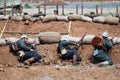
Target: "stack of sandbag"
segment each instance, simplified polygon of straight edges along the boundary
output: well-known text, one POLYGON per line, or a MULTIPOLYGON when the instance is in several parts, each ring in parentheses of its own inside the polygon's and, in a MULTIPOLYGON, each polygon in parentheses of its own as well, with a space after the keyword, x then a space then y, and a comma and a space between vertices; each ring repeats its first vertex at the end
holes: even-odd
POLYGON ((26 20, 30 20, 28 21, 34 22, 38 20, 36 18, 31 16, 32 15, 23 15, 23 19, 26 20))
POLYGON ((5 37, 6 43, 6 44, 10 44, 15 42, 19 39, 15 37, 7 37, 6 39, 5 37))
POLYGON ((93 18, 93 22, 100 23, 105 23, 105 17, 101 16, 98 16, 93 18))
POLYGON ((87 22, 92 22, 92 18, 91 18, 87 16, 81 15, 82 20, 81 18, 81 20, 87 22))
POLYGON ((73 14, 68 16, 69 21, 74 21, 78 20, 78 21, 82 19, 80 15, 78 14, 73 14))
POLYGON ((117 17, 111 17, 107 16, 106 18, 105 16, 105 23, 108 24, 116 24, 116 26, 119 22, 119 18, 117 17))
POLYGON ((0 15, 0 20, 8 20, 10 16, 9 15, 3 16, 5 15, 0 15))
POLYGON ((23 16, 19 16, 15 15, 11 17, 11 20, 16 21, 22 21, 23 20, 23 16))
POLYGON ((0 38, 0 47, 2 45, 6 45, 6 40, 4 38, 0 38))
POLYGON ((42 22, 46 22, 55 21, 57 20, 57 15, 46 15, 42 20, 42 22))
POLYGON ((40 32, 42 33, 38 33, 40 34, 38 35, 40 43, 58 43, 59 42, 61 37, 60 33, 56 32, 40 32))
POLYGON ((68 21, 68 16, 58 16, 56 17, 57 21, 64 21, 68 22, 69 20, 68 21))

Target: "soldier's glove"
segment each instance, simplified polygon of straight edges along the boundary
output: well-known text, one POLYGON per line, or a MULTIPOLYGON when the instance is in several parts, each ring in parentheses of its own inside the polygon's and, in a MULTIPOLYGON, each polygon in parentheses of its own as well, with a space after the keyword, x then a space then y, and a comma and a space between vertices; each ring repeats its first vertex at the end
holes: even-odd
POLYGON ((61 50, 61 54, 64 55, 68 52, 67 51, 65 48, 61 50))

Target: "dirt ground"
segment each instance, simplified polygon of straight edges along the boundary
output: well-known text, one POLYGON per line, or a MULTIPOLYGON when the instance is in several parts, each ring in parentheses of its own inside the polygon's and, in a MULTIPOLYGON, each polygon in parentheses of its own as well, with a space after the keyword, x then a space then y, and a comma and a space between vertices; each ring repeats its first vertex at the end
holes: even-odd
MULTIPOLYGON (((111 54, 114 64, 113 66, 101 67, 99 67, 91 62, 91 60, 90 56, 92 55, 93 47, 90 45, 83 45, 83 47, 80 47, 79 52, 79 53, 82 57, 82 61, 80 65, 76 66, 73 66, 69 63, 71 62, 64 62, 61 64, 66 64, 65 66, 61 65, 60 65, 58 57, 56 50, 57 46, 57 42, 56 44, 50 44, 38 45, 37 48, 37 52, 43 56, 44 56, 43 61, 44 59, 44 64, 42 63, 38 63, 34 64, 28 68, 22 67, 20 65, 18 61, 16 56, 9 52, 9 46, 0 46, 0 80, 119 80, 120 78, 120 44, 116 44, 111 51, 111 54)), ((13 22, 9 22, 5 30, 6 33, 6 31, 23 32, 40 32, 53 31, 62 33, 66 33, 67 31, 66 27, 67 27, 69 23, 60 21, 59 22, 55 21, 50 22, 46 23, 43 23, 40 21, 34 23, 32 22, 31 21, 29 25, 24 25, 24 22, 17 22, 11 21, 13 22)), ((81 36, 86 32, 88 33, 86 34, 101 35, 103 31, 107 30, 108 31, 110 36, 113 37, 119 37, 120 35, 120 25, 112 25, 96 23, 92 23, 79 21, 72 21, 71 30, 71 35, 76 37, 81 36)), ((20 34, 3 34, 2 38, 3 37, 20 37, 20 34)), ((0 32, 2 32, 3 26, 4 26, 6 21, 0 21, 0 32)), ((28 34, 28 36, 32 37, 37 35, 32 34, 28 34)))

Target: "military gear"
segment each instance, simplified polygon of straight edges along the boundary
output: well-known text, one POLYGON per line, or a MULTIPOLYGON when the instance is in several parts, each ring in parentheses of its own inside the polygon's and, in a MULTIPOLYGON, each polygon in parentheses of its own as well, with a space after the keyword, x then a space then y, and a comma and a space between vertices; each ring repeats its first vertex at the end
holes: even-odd
POLYGON ((104 37, 108 37, 109 36, 107 31, 106 31, 104 32, 103 32, 102 36, 104 37))
POLYGON ((21 36, 21 40, 23 38, 28 38, 28 36, 24 34, 21 36))
POLYGON ((62 55, 65 55, 67 51, 66 50, 65 48, 61 50, 62 55))

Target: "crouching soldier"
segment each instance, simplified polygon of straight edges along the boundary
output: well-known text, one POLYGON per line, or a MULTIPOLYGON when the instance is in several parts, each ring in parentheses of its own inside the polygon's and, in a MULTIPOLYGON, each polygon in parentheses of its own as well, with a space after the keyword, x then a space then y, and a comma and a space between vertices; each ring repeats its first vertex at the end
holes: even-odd
POLYGON ((18 56, 19 56, 19 59, 24 62, 25 65, 29 65, 34 62, 38 61, 42 58, 41 57, 33 48, 35 46, 31 45, 33 46, 29 45, 26 44, 28 39, 27 35, 22 35, 21 38, 22 39, 20 39, 14 43, 10 44, 9 49, 10 47, 10 51, 12 52, 18 56))
POLYGON ((61 56, 62 60, 71 60, 72 58, 73 65, 78 65, 81 60, 81 58, 78 54, 78 50, 74 47, 75 45, 75 43, 70 41, 65 40, 61 40, 58 45, 58 49, 57 47, 58 53, 61 53, 62 57, 61 56))
POLYGON ((93 57, 94 55, 94 62, 99 64, 99 66, 103 66, 112 65, 113 64, 112 59, 110 55, 109 51, 112 49, 113 45, 110 39, 108 39, 108 32, 103 32, 102 36, 101 37, 99 36, 95 36, 92 41, 92 44, 94 48, 93 57))

